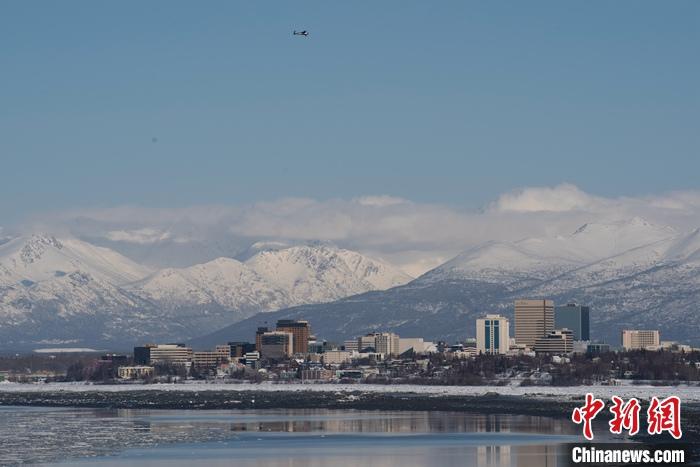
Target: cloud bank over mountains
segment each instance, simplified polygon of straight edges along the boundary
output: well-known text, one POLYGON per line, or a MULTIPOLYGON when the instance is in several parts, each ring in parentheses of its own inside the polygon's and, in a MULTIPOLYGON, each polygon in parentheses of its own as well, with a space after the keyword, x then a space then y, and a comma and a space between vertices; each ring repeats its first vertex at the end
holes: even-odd
POLYGON ((470 211, 451 206, 418 202, 387 195, 371 195, 350 199, 317 200, 308 198, 287 198, 250 204, 193 206, 184 208, 159 208, 128 206, 99 209, 79 209, 37 216, 17 226, 5 226, 4 234, 36 232, 67 233, 116 249, 124 254, 158 266, 187 266, 222 256, 243 255, 255 242, 280 242, 284 244, 300 244, 319 240, 382 258, 416 276, 448 260, 463 250, 488 241, 514 241, 530 237, 567 235, 588 222, 610 222, 637 217, 684 232, 700 227, 700 191, 682 191, 663 194, 611 198, 589 194, 572 184, 564 183, 550 187, 527 187, 503 194, 479 211, 470 211))

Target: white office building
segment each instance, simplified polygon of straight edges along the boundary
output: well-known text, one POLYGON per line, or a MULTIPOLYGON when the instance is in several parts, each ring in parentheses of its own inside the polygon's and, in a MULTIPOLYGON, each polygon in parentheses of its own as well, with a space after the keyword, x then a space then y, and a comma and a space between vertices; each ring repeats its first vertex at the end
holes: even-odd
POLYGON ((507 318, 496 314, 487 314, 485 317, 477 319, 476 328, 476 348, 478 353, 499 354, 505 354, 509 352, 510 335, 509 322, 507 318))

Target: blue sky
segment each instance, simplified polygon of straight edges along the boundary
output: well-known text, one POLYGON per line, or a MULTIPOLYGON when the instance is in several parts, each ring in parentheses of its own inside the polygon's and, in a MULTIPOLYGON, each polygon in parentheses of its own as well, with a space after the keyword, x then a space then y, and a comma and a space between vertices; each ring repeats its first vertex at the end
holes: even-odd
POLYGON ((242 204, 291 196, 324 199, 384 194, 420 201, 474 209, 515 188, 573 183, 590 194, 613 197, 698 189, 700 98, 700 3, 694 1, 534 2, 400 1, 197 2, 173 1, 68 2, 10 1, 0 3, 0 225, 45 211, 125 205, 175 207, 205 204, 242 204), (309 29, 309 38, 291 37, 292 29, 309 29))

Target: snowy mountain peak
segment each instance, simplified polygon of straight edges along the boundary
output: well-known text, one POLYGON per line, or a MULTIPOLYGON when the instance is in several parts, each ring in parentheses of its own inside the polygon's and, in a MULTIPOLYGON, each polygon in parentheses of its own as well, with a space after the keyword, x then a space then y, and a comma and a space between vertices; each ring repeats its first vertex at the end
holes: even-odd
POLYGON ((32 235, 27 237, 17 237, 6 243, 0 245, 0 284, 10 285, 25 282, 35 283, 45 281, 77 271, 116 284, 122 284, 140 279, 151 271, 110 249, 95 246, 74 238, 65 238, 59 239, 50 235, 32 235))
POLYGON ((387 287, 408 281, 408 277, 382 262, 365 257, 357 253, 324 245, 314 247, 305 245, 278 249, 261 251, 245 262, 223 257, 185 268, 172 268, 160 270, 140 281, 130 285, 129 289, 133 294, 147 299, 172 316, 197 314, 207 318, 206 326, 220 326, 247 317, 256 312, 271 311, 290 306, 331 301, 351 295, 387 287))
POLYGON ((659 235, 667 237, 677 232, 671 227, 658 225, 648 221, 641 217, 636 216, 632 218, 608 223, 588 223, 584 224, 571 234, 571 236, 584 235, 595 235, 621 233, 635 233, 638 235, 659 235))
POLYGON ((488 242, 465 251, 449 262, 426 274, 427 278, 440 279, 444 277, 493 281, 509 284, 524 281, 541 280, 602 261, 608 258, 619 257, 622 261, 618 264, 626 269, 632 266, 637 267, 659 259, 663 254, 659 248, 642 251, 637 251, 643 247, 652 246, 664 241, 669 242, 677 236, 677 232, 672 228, 651 223, 639 216, 629 219, 607 223, 586 223, 569 235, 528 238, 514 242, 488 242))
POLYGON ((700 263, 700 228, 699 228, 692 231, 688 234, 680 237, 672 244, 666 253, 666 259, 670 261, 684 261, 688 263, 700 263))
POLYGON ((47 248, 51 248, 62 249, 63 247, 62 243, 52 236, 34 234, 25 242, 19 254, 19 257, 24 264, 29 264, 34 262, 40 260, 47 248))
POLYGON ((358 253, 338 248, 328 244, 322 243, 315 245, 301 245, 274 251, 262 251, 247 260, 245 264, 272 283, 288 291, 302 303, 310 303, 334 300, 343 297, 373 290, 389 288, 409 282, 412 278, 399 270, 381 261, 369 258, 358 253))

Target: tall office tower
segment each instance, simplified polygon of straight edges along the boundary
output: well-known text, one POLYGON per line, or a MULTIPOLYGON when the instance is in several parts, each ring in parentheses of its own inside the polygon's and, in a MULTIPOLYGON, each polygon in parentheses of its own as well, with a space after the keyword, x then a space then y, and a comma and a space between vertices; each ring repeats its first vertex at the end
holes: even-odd
POLYGON ((657 330, 622 330, 622 347, 626 350, 632 350, 645 349, 649 347, 658 347, 660 344, 660 332, 657 330))
POLYGON ((262 335, 269 331, 270 330, 266 327, 258 327, 256 332, 255 341, 255 348, 259 353, 261 349, 261 343, 262 335))
POLYGON ((155 344, 147 344, 144 346, 140 346, 134 347, 134 361, 135 365, 150 365, 150 352, 151 348, 155 347, 155 344))
POLYGON ((253 344, 248 342, 239 341, 227 342, 231 350, 230 357, 234 357, 239 358, 244 357, 246 353, 255 351, 256 349, 255 344, 253 344))
POLYGON ((399 349, 400 339, 398 335, 393 333, 386 332, 382 332, 375 335, 375 351, 378 353, 384 354, 386 357, 397 356, 399 355, 399 349))
POLYGON ((477 352, 493 354, 506 354, 509 350, 509 342, 510 338, 509 329, 509 321, 504 317, 497 314, 488 314, 484 317, 476 320, 476 346, 477 352))
POLYGON ((293 337, 293 353, 298 354, 304 354, 308 353, 308 345, 310 333, 310 327, 308 321, 300 320, 278 320, 276 327, 277 331, 292 333, 293 337))
POLYGON ((292 333, 283 331, 264 332, 260 338, 261 344, 259 351, 260 355, 266 358, 277 359, 282 359, 290 357, 294 352, 294 337, 292 333))
POLYGON ((563 306, 555 306, 554 328, 559 329, 567 328, 572 331, 574 341, 586 341, 590 340, 590 311, 589 307, 571 303, 563 306))
POLYGON ((515 336, 516 344, 533 348, 538 338, 545 336, 554 329, 554 302, 551 300, 542 300, 523 299, 515 301, 515 336))
POLYGON ((358 346, 359 352, 376 352, 376 333, 371 333, 364 336, 358 337, 358 346))

